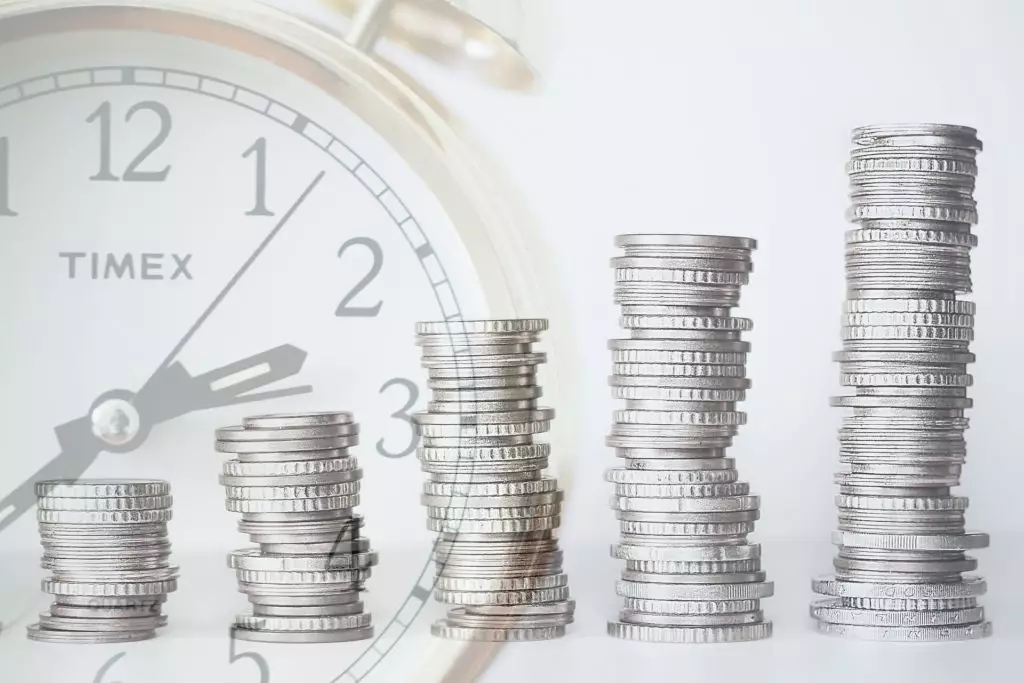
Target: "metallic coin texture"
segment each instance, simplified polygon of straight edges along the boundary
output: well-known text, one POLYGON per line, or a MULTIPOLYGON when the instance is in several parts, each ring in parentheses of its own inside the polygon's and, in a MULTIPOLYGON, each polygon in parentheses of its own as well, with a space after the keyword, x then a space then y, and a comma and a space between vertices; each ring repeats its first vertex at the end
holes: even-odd
POLYGON ((739 237, 655 234, 618 236, 616 243, 625 253, 611 260, 616 282, 615 301, 621 305, 620 325, 629 338, 609 340, 613 373, 609 380, 613 397, 626 403, 613 413, 609 444, 624 461, 623 466, 606 470, 605 479, 615 487, 611 505, 620 524, 620 542, 611 547, 612 556, 626 562, 617 591, 625 601, 620 620, 608 623, 608 634, 625 639, 674 643, 733 642, 766 638, 772 631, 760 608, 760 599, 772 594, 761 568, 761 547, 746 540, 759 516, 760 500, 740 478, 727 449, 748 416, 737 408, 750 385, 745 366, 750 345, 739 338, 754 322, 730 315, 751 275, 755 240, 739 237))
POLYGON ((55 480, 36 483, 41 542, 44 549, 41 565, 51 573, 42 582, 42 589, 55 597, 52 605, 28 631, 29 639, 40 642, 92 644, 136 642, 153 638, 168 619, 161 611, 168 595, 177 589, 178 569, 172 565, 168 529, 173 499, 168 481, 122 480, 55 480))
POLYGON ((814 591, 830 598, 812 603, 810 611, 821 633, 869 640, 938 641, 975 639, 989 635, 992 629, 976 599, 986 591, 985 581, 965 575, 978 564, 963 551, 988 547, 989 535, 966 530, 967 498, 954 495, 967 455, 964 411, 973 405, 967 393, 974 380, 967 368, 976 358, 968 349, 974 337, 975 304, 958 298, 972 290, 970 252, 978 243, 971 230, 978 217, 973 193, 981 144, 973 128, 933 124, 871 125, 854 131, 848 170, 851 204, 846 217, 857 226, 846 234, 845 264, 847 293, 840 320, 843 349, 834 355, 846 394, 832 399, 832 405, 852 409, 839 430, 841 472, 836 473, 838 526, 831 539, 838 549, 833 562, 837 575, 812 580, 814 591))
POLYGON ((555 478, 542 476, 552 448, 536 438, 548 430, 556 413, 538 403, 544 392, 537 382, 536 367, 547 358, 533 348, 549 325, 544 319, 421 322, 416 329, 416 345, 420 348, 432 395, 425 411, 413 416, 422 442, 416 453, 429 480, 424 484, 422 500, 427 512, 427 529, 441 533, 434 554, 437 573, 434 593, 436 600, 454 607, 430 631, 439 638, 467 641, 506 642, 561 638, 573 618, 574 605, 569 598, 568 578, 562 571, 562 554, 553 535, 560 523, 562 493, 555 478))
POLYGON ((238 529, 259 547, 236 550, 228 556, 228 566, 235 570, 240 592, 245 593, 254 611, 236 617, 231 633, 241 640, 271 643, 332 643, 373 638, 372 618, 359 598, 378 558, 362 531, 364 519, 353 511, 358 504, 363 472, 350 449, 358 443, 359 425, 350 411, 258 415, 243 419, 242 425, 216 430, 217 451, 235 455, 224 464, 220 482, 225 489, 226 509, 242 514, 238 529))

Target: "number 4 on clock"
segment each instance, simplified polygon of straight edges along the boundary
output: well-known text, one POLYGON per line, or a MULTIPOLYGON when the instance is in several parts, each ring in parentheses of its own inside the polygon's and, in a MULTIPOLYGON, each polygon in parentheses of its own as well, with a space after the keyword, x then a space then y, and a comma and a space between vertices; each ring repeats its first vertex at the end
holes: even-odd
POLYGON ((6 137, 0 137, 0 217, 5 216, 11 217, 19 215, 10 208, 9 194, 10 180, 9 170, 10 166, 10 150, 9 139, 6 137))

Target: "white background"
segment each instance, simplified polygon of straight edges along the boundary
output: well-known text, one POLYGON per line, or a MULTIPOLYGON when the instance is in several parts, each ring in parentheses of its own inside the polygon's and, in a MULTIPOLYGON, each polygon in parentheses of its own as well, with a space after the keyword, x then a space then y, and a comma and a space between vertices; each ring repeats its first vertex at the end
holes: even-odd
POLYGON ((1018 489, 1024 463, 1019 452, 1019 324, 1013 308, 1020 291, 1020 249, 1021 127, 1024 5, 1014 1, 877 0, 835 1, 796 0, 701 2, 662 0, 556 0, 548 10, 545 86, 533 97, 493 94, 440 77, 431 78, 514 179, 542 228, 537 253, 553 261, 557 290, 571 314, 554 324, 570 327, 577 340, 580 366, 571 409, 585 416, 584 429, 568 436, 573 475, 563 536, 579 620, 564 642, 505 648, 484 681, 614 681, 711 677, 723 681, 896 681, 1013 680, 1023 623, 1016 546, 1022 541, 1018 489), (858 124, 891 121, 938 121, 976 126, 985 143, 977 194, 982 216, 973 263, 978 315, 970 454, 959 493, 970 495, 969 526, 992 533, 992 548, 977 554, 991 590, 984 600, 997 635, 986 642, 928 646, 850 643, 817 636, 807 613, 810 576, 830 570, 838 409, 829 409, 826 399, 839 388, 830 354, 839 347, 838 311, 843 295, 842 247, 849 129, 858 124), (609 262, 614 234, 633 231, 740 234, 760 240, 752 283, 745 292, 743 313, 755 319, 749 367, 754 386, 745 405, 750 418, 733 448, 742 475, 763 498, 762 519, 754 538, 764 544, 764 566, 776 583, 776 597, 762 603, 777 628, 768 643, 703 647, 627 645, 604 637, 605 623, 619 608, 613 585, 619 567, 606 552, 617 531, 601 472, 616 462, 603 442, 613 404, 605 384, 610 362, 604 340, 617 334, 609 262))
MULTIPOLYGON (((463 118, 513 181, 539 225, 536 255, 553 265, 549 290, 567 313, 552 322, 575 337, 575 384, 559 409, 563 461, 571 471, 562 536, 578 620, 565 640, 505 648, 483 679, 485 683, 586 681, 594 683, 712 677, 724 683, 755 681, 1012 681, 1019 677, 1017 646, 1024 629, 1018 562, 1024 558, 1017 489, 1024 465, 1017 450, 1017 324, 1012 307, 1020 288, 1017 201, 1021 179, 1020 72, 1024 63, 1024 6, 1017 0, 756 0, 709 2, 682 0, 526 0, 528 41, 537 45, 545 84, 530 96, 495 93, 424 66, 415 70, 463 118), (985 143, 978 193, 982 216, 974 262, 978 314, 970 455, 961 493, 971 495, 970 525, 993 534, 993 548, 977 553, 992 589, 985 600, 998 635, 985 642, 933 646, 853 643, 816 636, 807 613, 810 577, 830 570, 838 411, 826 405, 838 382, 829 354, 839 347, 838 313, 843 294, 842 250, 849 129, 862 123, 928 119, 977 126, 985 143), (617 463, 603 443, 613 407, 605 381, 611 365, 605 340, 619 335, 611 296, 612 236, 624 232, 696 232, 746 235, 761 241, 742 313, 756 319, 749 369, 755 387, 745 405, 750 417, 733 450, 744 479, 763 497, 762 518, 754 538, 764 545, 764 566, 776 583, 776 596, 763 604, 776 629, 773 640, 753 644, 703 647, 648 646, 611 640, 603 632, 619 606, 613 588, 619 565, 606 554, 617 533, 602 472, 617 463)), ((230 590, 231 573, 211 565, 226 589, 230 590)))

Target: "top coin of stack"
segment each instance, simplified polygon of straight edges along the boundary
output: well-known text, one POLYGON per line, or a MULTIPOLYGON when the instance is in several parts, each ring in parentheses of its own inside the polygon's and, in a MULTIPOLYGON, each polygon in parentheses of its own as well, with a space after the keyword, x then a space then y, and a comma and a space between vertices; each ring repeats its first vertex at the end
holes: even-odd
POLYGON ((620 322, 631 337, 609 341, 614 363, 610 381, 614 397, 626 401, 623 409, 616 411, 609 443, 626 466, 608 470, 605 478, 614 484, 612 504, 620 523, 621 539, 611 550, 613 557, 627 561, 616 591, 626 601, 619 620, 608 623, 608 634, 627 639, 683 643, 728 642, 763 639, 771 635, 771 623, 764 621, 759 599, 771 596, 774 588, 761 569, 760 546, 746 541, 759 515, 759 500, 739 478, 734 461, 725 454, 746 415, 736 409, 750 384, 744 366, 749 346, 740 336, 753 325, 749 319, 730 316, 730 308, 738 305, 741 287, 748 282, 756 241, 739 237, 653 234, 619 236, 615 242, 626 254, 611 260, 616 276, 615 301, 623 307, 620 322))
POLYGON ((240 591, 246 594, 253 607, 253 613, 236 616, 234 634, 244 640, 283 643, 317 643, 362 640, 374 636, 370 616, 359 597, 378 559, 367 538, 361 536, 362 519, 352 511, 358 504, 362 470, 349 450, 358 444, 359 426, 347 411, 252 416, 245 419, 242 426, 217 429, 217 451, 235 454, 236 458, 225 463, 220 482, 225 488, 227 509, 242 514, 239 529, 261 548, 236 550, 229 558, 229 566, 236 570, 240 591))
POLYGON ((834 357, 841 365, 841 385, 853 388, 853 394, 834 398, 833 405, 854 409, 840 427, 840 459, 844 469, 837 474, 839 527, 833 539, 839 550, 834 562, 836 576, 814 580, 815 591, 828 597, 810 607, 821 632, 878 640, 957 640, 987 636, 991 630, 976 599, 986 590, 983 580, 961 576, 978 564, 964 551, 988 546, 988 535, 965 532, 966 497, 953 496, 966 455, 964 411, 973 404, 968 396, 975 305, 956 296, 971 291, 970 250, 977 242, 970 227, 978 218, 973 193, 977 173, 976 156, 982 147, 974 129, 947 124, 874 125, 855 130, 849 170, 852 204, 847 217, 860 225, 846 234, 847 299, 842 318, 843 350, 834 357))
POLYGON ((169 594, 177 589, 178 568, 171 565, 167 525, 172 516, 170 485, 162 481, 100 480, 60 480, 38 482, 35 487, 38 498, 38 518, 44 554, 42 566, 51 572, 51 577, 43 581, 43 590, 55 596, 49 612, 40 615, 40 623, 29 627, 29 638, 37 641, 86 644, 132 642, 154 638, 157 629, 168 622, 161 609, 169 594))
POLYGON ((531 348, 548 325, 546 320, 455 321, 418 324, 417 339, 432 395, 427 411, 415 416, 422 439, 417 455, 431 480, 424 484, 423 502, 428 511, 428 528, 441 534, 434 549, 437 569, 435 599, 458 607, 449 610, 447 618, 433 625, 432 632, 441 637, 463 640, 510 641, 551 639, 563 635, 574 614, 574 602, 569 599, 568 576, 562 571, 562 555, 553 531, 559 526, 562 496, 555 479, 541 476, 548 463, 550 444, 534 442, 534 436, 548 431, 555 411, 536 405, 543 392, 537 381, 536 369, 547 357, 531 348))

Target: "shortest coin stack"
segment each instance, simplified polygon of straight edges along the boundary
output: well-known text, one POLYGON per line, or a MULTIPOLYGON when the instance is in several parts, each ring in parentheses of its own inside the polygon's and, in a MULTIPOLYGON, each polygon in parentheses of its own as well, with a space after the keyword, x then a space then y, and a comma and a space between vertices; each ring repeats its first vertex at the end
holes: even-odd
POLYGON ((555 411, 537 406, 543 391, 537 382, 536 368, 547 359, 532 348, 548 325, 545 319, 421 322, 416 334, 433 397, 426 412, 415 417, 422 440, 418 453, 424 471, 430 475, 421 500, 428 510, 428 528, 441 534, 435 548, 436 573, 435 599, 454 606, 431 630, 438 637, 460 640, 493 641, 546 640, 561 637, 573 619, 574 609, 555 531, 559 525, 562 495, 556 479, 542 476, 551 450, 549 444, 536 442, 534 436, 548 431, 555 411))
POLYGON ((151 639, 168 622, 161 609, 168 595, 177 589, 178 568, 171 566, 167 524, 171 517, 170 484, 162 481, 94 480, 40 482, 36 484, 39 526, 44 553, 41 566, 52 573, 42 584, 43 590, 55 597, 48 612, 41 614, 39 623, 28 627, 28 637, 35 641, 90 644, 132 642, 151 639))
POLYGON ((318 643, 363 640, 373 637, 372 617, 359 597, 377 559, 368 539, 361 536, 362 519, 352 511, 358 505, 362 471, 348 450, 358 444, 359 427, 349 412, 259 415, 246 418, 242 426, 217 430, 216 450, 237 456, 224 464, 221 484, 225 487, 227 510, 242 514, 238 529, 260 547, 238 550, 229 555, 229 566, 236 570, 240 591, 247 595, 253 612, 236 617, 233 632, 236 638, 250 641, 284 643, 318 643))

